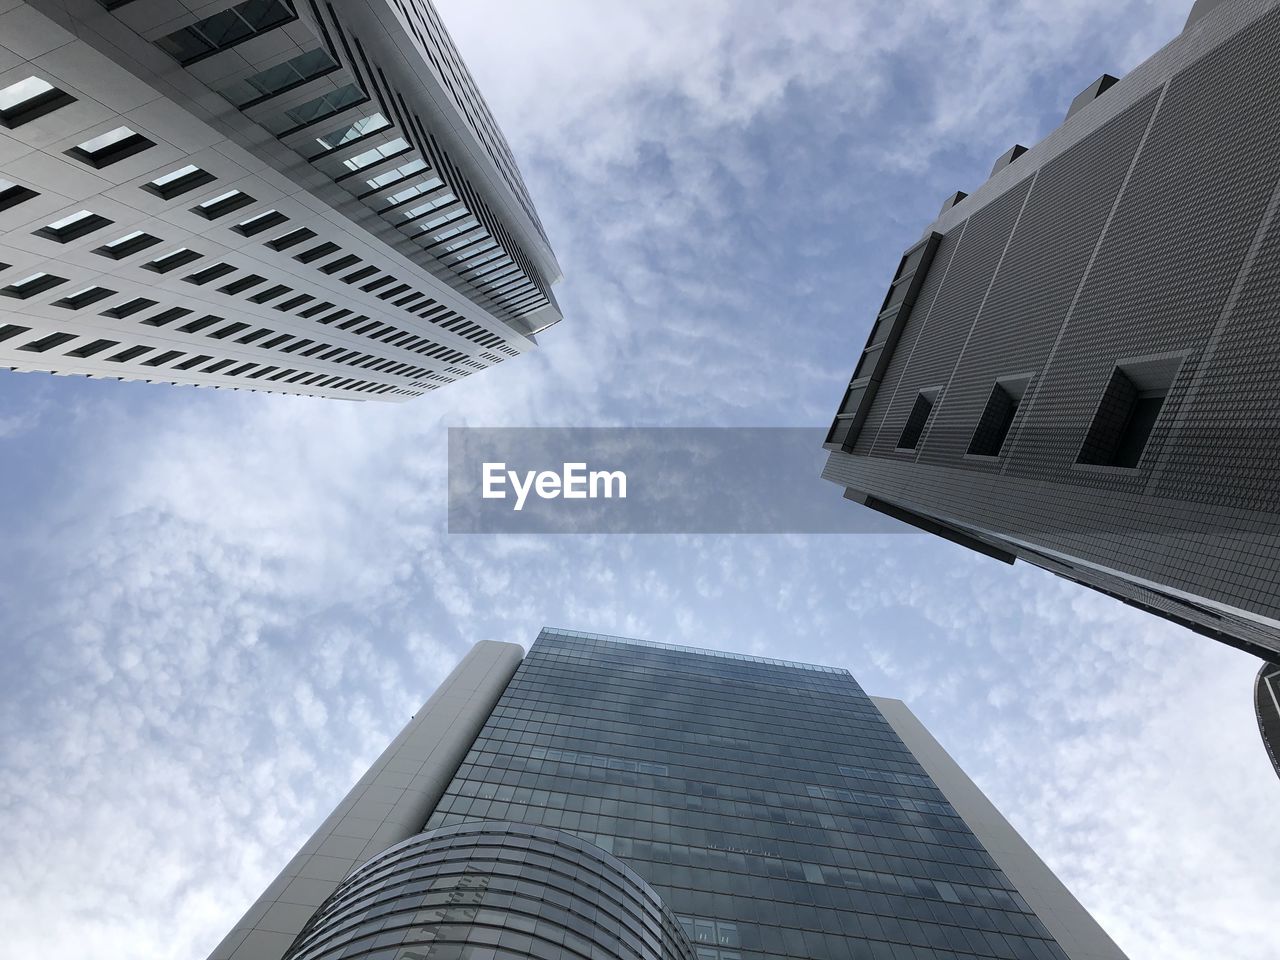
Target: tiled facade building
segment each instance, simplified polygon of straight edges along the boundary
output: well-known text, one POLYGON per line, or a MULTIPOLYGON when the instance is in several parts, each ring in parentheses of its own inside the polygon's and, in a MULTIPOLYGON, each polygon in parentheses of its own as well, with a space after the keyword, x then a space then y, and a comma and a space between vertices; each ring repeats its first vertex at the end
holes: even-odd
POLYGON ((829 433, 825 477, 844 487, 848 498, 1007 562, 1021 559, 1266 658, 1280 659, 1280 488, 1274 468, 1280 457, 1280 115, 1280 4, 1273 0, 1199 0, 1181 35, 1120 80, 1105 75, 1076 97, 1063 124, 1033 149, 1016 146, 998 160, 989 179, 971 195, 955 194, 900 263, 829 433))
POLYGON ((479 643, 212 956, 212 960, 323 960, 339 957, 384 960, 481 960, 623 958, 638 960, 1123 960, 1121 952, 900 702, 870 700, 845 670, 547 629, 526 655, 510 644, 479 643))
POLYGON ((550 289, 561 273, 510 150, 429 0, 216 0, 186 4, 170 0, 0 0, 0 367, 92 376, 253 389, 356 399, 407 400, 520 354, 561 315, 550 289))

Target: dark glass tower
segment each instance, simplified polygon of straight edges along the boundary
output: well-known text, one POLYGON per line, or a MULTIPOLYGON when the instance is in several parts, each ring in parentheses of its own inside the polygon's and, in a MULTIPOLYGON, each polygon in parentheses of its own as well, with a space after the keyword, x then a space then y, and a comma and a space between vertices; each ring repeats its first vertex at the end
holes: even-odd
POLYGON ((848 343, 855 366, 826 441, 831 454, 823 476, 845 488, 847 498, 993 557, 1033 564, 1267 659, 1280 661, 1280 488, 1275 472, 1280 450, 1280 151, 1280 3, 1275 0, 1200 0, 1180 35, 1121 79, 1103 75, 1076 97, 1063 123, 1035 147, 1009 149, 973 194, 955 193, 901 259, 864 343, 848 343))
POLYGON ((872 701, 846 670, 545 629, 523 661, 503 653, 461 683, 451 681, 456 710, 443 724, 437 697, 428 704, 213 957, 303 960, 362 957, 378 960, 506 960, 559 957, 730 960, 1122 960, 1124 956, 910 714, 896 701, 872 701), (468 747, 439 760, 413 724, 434 724, 447 740, 462 722, 468 747), (423 814, 423 794, 413 794, 414 814, 399 815, 408 795, 431 766, 448 766, 423 814), (267 927, 291 916, 296 926, 270 944, 267 927))

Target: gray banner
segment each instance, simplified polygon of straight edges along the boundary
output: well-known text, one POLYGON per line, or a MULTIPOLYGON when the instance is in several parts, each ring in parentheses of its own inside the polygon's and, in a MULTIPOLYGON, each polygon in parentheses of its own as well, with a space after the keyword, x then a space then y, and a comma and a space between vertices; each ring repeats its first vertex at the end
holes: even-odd
POLYGON ((828 454, 822 447, 826 428, 449 428, 449 533, 911 533, 911 528, 843 500, 841 488, 819 477, 828 454))

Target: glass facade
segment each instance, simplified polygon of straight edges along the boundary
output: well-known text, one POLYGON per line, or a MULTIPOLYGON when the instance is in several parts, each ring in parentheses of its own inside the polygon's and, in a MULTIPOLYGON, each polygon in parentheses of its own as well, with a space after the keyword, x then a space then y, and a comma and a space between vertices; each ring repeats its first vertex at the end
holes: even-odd
POLYGON ((427 831, 483 821, 506 821, 537 825, 572 834, 616 856, 647 881, 679 919, 700 960, 963 960, 1065 960, 1066 955, 847 671, 545 629, 524 660, 428 822, 427 831))

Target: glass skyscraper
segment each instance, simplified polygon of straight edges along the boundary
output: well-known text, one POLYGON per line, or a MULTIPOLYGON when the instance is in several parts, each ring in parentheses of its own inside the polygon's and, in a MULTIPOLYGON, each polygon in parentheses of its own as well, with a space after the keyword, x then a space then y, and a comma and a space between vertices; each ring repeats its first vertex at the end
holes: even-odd
POLYGON ((423 745, 412 723, 292 865, 250 914, 286 914, 280 898, 318 901, 291 905, 309 917, 278 954, 236 949, 259 931, 244 923, 214 956, 238 959, 367 957, 382 960, 636 957, 747 960, 866 958, 873 960, 1110 960, 1124 956, 899 703, 872 701, 846 670, 545 629, 526 656, 510 655, 476 681, 453 685, 454 713, 443 719, 436 697, 414 719, 466 738, 468 747, 438 758, 451 775, 434 777, 439 789, 413 794, 419 819, 398 816, 405 796, 377 787, 378 777, 409 785, 419 781, 437 747, 423 745), (345 869, 309 863, 336 837, 364 847, 345 869), (383 808, 400 824, 380 837, 370 817, 383 808), (297 888, 327 873, 324 887, 297 888))

